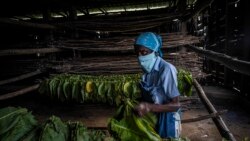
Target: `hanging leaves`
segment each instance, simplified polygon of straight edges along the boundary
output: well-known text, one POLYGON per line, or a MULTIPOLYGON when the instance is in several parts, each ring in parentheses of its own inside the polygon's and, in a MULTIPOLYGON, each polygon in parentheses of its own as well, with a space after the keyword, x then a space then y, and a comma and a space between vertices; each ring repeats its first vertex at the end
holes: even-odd
POLYGON ((117 105, 121 104, 121 100, 124 98, 128 98, 135 99, 140 97, 140 91, 138 83, 140 79, 140 74, 115 75, 105 76, 98 76, 66 74, 60 74, 45 80, 40 86, 39 91, 41 94, 49 96, 50 98, 54 100, 56 99, 62 102, 88 103, 106 103, 112 105, 117 105))

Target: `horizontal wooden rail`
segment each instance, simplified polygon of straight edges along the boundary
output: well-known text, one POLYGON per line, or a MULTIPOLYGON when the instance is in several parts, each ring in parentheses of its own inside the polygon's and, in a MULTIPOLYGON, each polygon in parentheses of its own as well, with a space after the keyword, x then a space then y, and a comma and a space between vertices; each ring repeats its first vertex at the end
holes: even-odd
POLYGON ((0 85, 2 85, 15 82, 21 80, 34 76, 42 73, 42 71, 41 70, 37 70, 32 72, 24 74, 23 74, 19 76, 12 78, 0 81, 0 85))
POLYGON ((218 116, 223 114, 227 112, 227 110, 223 110, 216 113, 213 113, 206 115, 194 118, 188 119, 183 119, 182 118, 181 123, 186 123, 195 122, 208 119, 209 118, 213 118, 218 117, 218 116))
POLYGON ((4 100, 15 97, 21 95, 22 95, 27 93, 38 89, 40 84, 37 84, 30 86, 20 90, 13 92, 2 95, 0 95, 0 100, 4 100))
POLYGON ((194 51, 199 54, 203 55, 209 59, 214 61, 217 62, 218 62, 227 67, 230 69, 231 69, 246 75, 250 75, 250 62, 237 59, 222 53, 215 52, 210 50, 205 50, 195 46, 189 45, 185 46, 185 47, 194 51))
POLYGON ((23 27, 33 28, 40 29, 45 29, 49 30, 56 29, 58 28, 52 25, 46 24, 42 24, 27 22, 18 20, 14 20, 6 18, 0 18, 0 23, 11 25, 23 27))
POLYGON ((63 49, 55 48, 40 48, 38 49, 12 49, 4 50, 0 50, 0 56, 4 56, 19 55, 25 55, 29 54, 44 53, 52 53, 59 52, 63 51, 63 49))

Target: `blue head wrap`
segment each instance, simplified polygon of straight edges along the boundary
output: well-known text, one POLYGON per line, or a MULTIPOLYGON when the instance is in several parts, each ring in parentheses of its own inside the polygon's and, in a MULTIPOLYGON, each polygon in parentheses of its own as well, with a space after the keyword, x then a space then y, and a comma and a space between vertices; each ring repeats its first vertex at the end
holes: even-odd
POLYGON ((162 50, 161 52, 162 44, 162 40, 161 36, 156 34, 152 32, 146 32, 142 33, 137 37, 135 41, 135 45, 140 45, 152 50, 159 53, 159 56, 162 57, 163 55, 162 50))

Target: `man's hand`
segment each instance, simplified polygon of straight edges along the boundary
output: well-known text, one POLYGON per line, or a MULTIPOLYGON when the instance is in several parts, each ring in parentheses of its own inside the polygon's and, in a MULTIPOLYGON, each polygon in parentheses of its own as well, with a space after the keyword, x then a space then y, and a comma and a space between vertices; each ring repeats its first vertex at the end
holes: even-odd
POLYGON ((149 103, 143 102, 141 103, 135 107, 135 109, 137 112, 139 116, 143 116, 149 112, 151 111, 151 105, 149 103))

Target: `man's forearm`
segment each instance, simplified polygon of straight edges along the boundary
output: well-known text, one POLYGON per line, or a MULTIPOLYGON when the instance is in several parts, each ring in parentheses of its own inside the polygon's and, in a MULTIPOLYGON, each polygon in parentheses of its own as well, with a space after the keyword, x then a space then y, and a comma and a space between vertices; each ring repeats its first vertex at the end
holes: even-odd
POLYGON ((153 112, 157 112, 155 113, 162 112, 175 112, 180 108, 180 104, 178 103, 169 103, 167 104, 162 105, 156 104, 150 104, 150 111, 153 112))

